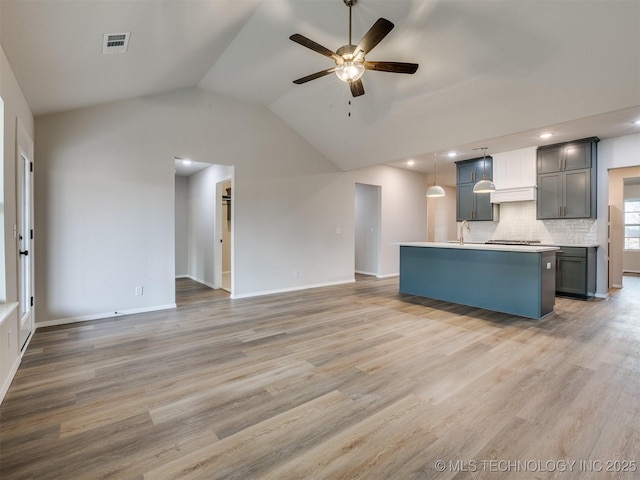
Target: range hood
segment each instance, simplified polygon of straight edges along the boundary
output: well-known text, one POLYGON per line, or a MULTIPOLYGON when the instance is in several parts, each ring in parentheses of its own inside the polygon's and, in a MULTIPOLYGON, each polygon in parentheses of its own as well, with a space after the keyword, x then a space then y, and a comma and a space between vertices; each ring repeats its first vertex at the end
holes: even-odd
POLYGON ((496 191, 491 193, 491 202, 497 204, 511 202, 536 201, 537 183, 537 147, 529 147, 523 149, 500 153, 493 154, 493 181, 496 187, 496 191))
POLYGON ((512 202, 529 201, 535 201, 536 199, 537 187, 533 186, 528 187, 520 187, 500 189, 498 188, 490 194, 490 201, 496 204, 512 202))

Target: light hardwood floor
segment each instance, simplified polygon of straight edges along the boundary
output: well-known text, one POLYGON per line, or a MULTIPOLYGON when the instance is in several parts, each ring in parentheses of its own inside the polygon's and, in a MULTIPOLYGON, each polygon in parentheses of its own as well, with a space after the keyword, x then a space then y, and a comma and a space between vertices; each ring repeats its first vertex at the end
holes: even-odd
POLYGON ((177 281, 177 310, 38 329, 0 410, 0 479, 347 479, 455 479, 640 478, 640 277, 625 277, 625 288, 606 300, 583 301, 558 298, 553 316, 538 321, 399 294, 397 280, 360 277, 355 284, 232 301, 226 292, 211 290, 186 279, 177 281))

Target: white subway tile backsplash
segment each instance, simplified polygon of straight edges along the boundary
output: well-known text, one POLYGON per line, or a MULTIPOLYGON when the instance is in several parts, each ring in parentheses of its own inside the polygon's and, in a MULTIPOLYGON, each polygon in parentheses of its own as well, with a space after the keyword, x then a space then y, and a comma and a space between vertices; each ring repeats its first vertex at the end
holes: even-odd
POLYGON ((470 222, 471 231, 465 234, 465 239, 470 242, 484 242, 491 239, 518 240, 538 240, 542 243, 559 244, 597 244, 597 223, 595 219, 536 220, 536 201, 506 203, 500 204, 500 222, 470 222))

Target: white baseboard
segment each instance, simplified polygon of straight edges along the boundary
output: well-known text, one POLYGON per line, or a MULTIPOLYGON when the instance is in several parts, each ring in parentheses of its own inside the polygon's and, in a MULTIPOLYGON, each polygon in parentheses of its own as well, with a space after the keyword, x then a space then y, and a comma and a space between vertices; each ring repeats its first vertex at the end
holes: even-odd
POLYGON ((355 270, 355 273, 358 274, 370 276, 373 276, 378 277, 378 275, 376 273, 364 271, 359 270, 355 270))
POLYGON ((210 288, 214 289, 218 289, 220 287, 217 287, 214 285, 210 283, 190 275, 185 275, 185 276, 181 278, 187 278, 204 285, 210 288))
POLYGON ((609 295, 605 293, 605 294, 600 293, 596 293, 594 296, 597 298, 600 298, 605 299, 609 298, 609 295))
POLYGON ((392 274, 379 275, 376 277, 381 279, 385 278, 398 277, 399 275, 399 273, 390 273, 392 274))
POLYGON ((316 288, 346 284, 353 283, 355 282, 355 279, 348 279, 350 280, 339 281, 308 285, 288 288, 264 291, 255 292, 236 295, 232 293, 231 297, 233 299, 238 299, 255 297, 274 294, 285 293, 316 288))
POLYGON ((379 279, 394 277, 400 276, 399 275, 399 273, 394 273, 381 275, 371 272, 367 272, 363 271, 355 270, 355 273, 363 275, 374 276, 379 279))
POLYGON ((0 404, 1 404, 5 396, 20 365, 23 353, 26 347, 16 358, 10 370, 0 391, 0 404))
POLYGON ((621 284, 612 284, 613 289, 614 288, 618 288, 619 289, 623 288, 623 285, 621 284))
POLYGON ((184 274, 185 275, 176 275, 175 277, 176 279, 185 278, 192 278, 188 275, 184 274))
POLYGON ((163 310, 175 309, 177 304, 173 303, 174 304, 161 305, 149 307, 130 309, 87 315, 59 319, 42 322, 36 324, 36 328, 60 325, 72 323, 88 321, 106 318, 116 317, 140 313, 144 313, 163 310))

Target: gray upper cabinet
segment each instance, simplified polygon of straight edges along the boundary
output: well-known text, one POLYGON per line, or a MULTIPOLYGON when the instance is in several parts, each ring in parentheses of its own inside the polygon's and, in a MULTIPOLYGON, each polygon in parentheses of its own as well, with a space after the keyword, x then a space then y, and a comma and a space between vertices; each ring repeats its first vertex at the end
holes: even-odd
POLYGON ((538 174, 550 173, 555 172, 588 168, 592 168, 592 159, 596 145, 597 140, 591 139, 586 139, 562 144, 558 144, 539 148, 537 158, 537 170, 538 174))
POLYGON ((475 183, 483 179, 483 176, 488 179, 492 179, 492 157, 484 157, 475 159, 456 162, 457 170, 457 187, 456 192, 457 196, 456 201, 457 221, 469 220, 478 221, 490 221, 494 220, 493 207, 491 203, 489 193, 473 193, 473 188, 475 183))
POLYGON ((596 193, 597 137, 543 147, 539 148, 537 154, 537 185, 538 189, 537 202, 537 219, 587 218, 595 218, 596 212, 596 193))
POLYGON ((488 156, 488 157, 467 160, 456 162, 457 168, 457 184, 475 183, 483 179, 483 175, 485 175, 487 179, 492 180, 492 157, 488 156))

